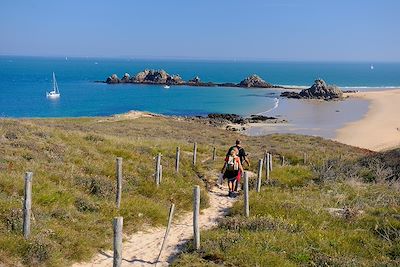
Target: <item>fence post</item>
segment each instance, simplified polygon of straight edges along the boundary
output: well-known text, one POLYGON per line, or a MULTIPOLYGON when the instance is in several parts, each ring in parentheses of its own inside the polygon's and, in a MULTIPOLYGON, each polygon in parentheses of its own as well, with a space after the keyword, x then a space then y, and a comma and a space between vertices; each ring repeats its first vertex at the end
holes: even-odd
POLYGON ((244 213, 246 217, 249 217, 249 193, 248 178, 248 174, 246 170, 244 173, 244 213))
POLYGON ((285 158, 282 154, 281 159, 281 166, 284 166, 285 164, 285 158))
POLYGON ((113 251, 114 249, 113 258, 113 267, 120 267, 122 263, 122 235, 123 221, 123 217, 114 217, 113 222, 113 251))
POLYGON ((175 167, 175 171, 178 172, 179 172, 180 155, 180 147, 177 147, 176 150, 176 154, 175 167))
POLYGON ((262 169, 263 163, 263 159, 259 159, 258 166, 258 171, 257 182, 256 187, 257 185, 256 191, 259 192, 260 192, 261 188, 262 178, 261 180, 262 174, 262 169))
POLYGON ((160 165, 159 170, 159 184, 163 183, 162 182, 163 174, 163 170, 162 165, 160 165))
POLYGON ((303 164, 306 164, 307 162, 307 153, 303 153, 303 164))
POLYGON ((273 156, 271 152, 269 155, 270 165, 269 163, 270 167, 270 171, 272 171, 273 165, 273 156))
POLYGON ((216 157, 216 147, 213 147, 213 151, 212 160, 215 161, 216 157))
POLYGON ((116 201, 116 206, 119 210, 120 206, 121 199, 122 185, 122 159, 121 157, 117 157, 116 160, 116 176, 117 184, 116 201))
POLYGON ((271 154, 267 153, 266 162, 266 178, 268 184, 270 181, 270 155, 271 154))
POLYGON ((170 207, 168 222, 168 223, 164 237, 160 251, 156 262, 158 262, 160 258, 162 252, 165 245, 166 240, 170 230, 171 225, 174 212, 175 208, 175 204, 172 203, 170 207))
POLYGON ((264 158, 264 164, 267 165, 268 158, 268 154, 267 150, 265 150, 263 160, 264 158))
POLYGON ((30 234, 30 225, 31 211, 32 201, 31 203, 32 197, 32 177, 33 173, 31 172, 26 172, 25 175, 24 194, 23 215, 23 234, 25 239, 28 239, 30 234))
POLYGON ((160 183, 160 169, 161 157, 161 153, 158 153, 156 161, 156 167, 155 182, 158 187, 160 183))
POLYGON ((193 224, 194 242, 194 246, 195 250, 198 250, 200 247, 200 237, 199 222, 200 202, 200 188, 199 186, 195 186, 194 188, 193 195, 193 224))
POLYGON ((197 142, 194 143, 193 152, 193 165, 196 165, 197 151, 197 142))

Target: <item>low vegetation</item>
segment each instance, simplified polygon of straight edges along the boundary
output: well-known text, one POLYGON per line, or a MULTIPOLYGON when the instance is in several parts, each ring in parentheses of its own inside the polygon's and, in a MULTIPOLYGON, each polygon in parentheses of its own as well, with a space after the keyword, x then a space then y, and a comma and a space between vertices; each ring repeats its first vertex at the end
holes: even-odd
POLYGON ((216 181, 215 173, 222 167, 224 152, 238 138, 242 139, 252 163, 250 170, 256 172, 256 161, 264 156, 265 149, 275 154, 271 183, 263 185, 262 193, 251 192, 251 218, 243 218, 241 199, 232 208, 229 216, 221 220, 218 228, 202 232, 202 249, 194 253, 189 242, 186 251, 175 262, 175 266, 203 266, 224 265, 228 266, 303 265, 396 265, 399 261, 399 213, 398 160, 392 160, 396 153, 377 156, 373 153, 316 137, 293 135, 273 135, 262 137, 249 137, 190 121, 162 117, 146 118, 115 117, 105 118, 15 120, 0 119, 0 265, 13 266, 68 266, 74 262, 88 260, 99 250, 110 249, 112 244, 112 217, 119 215, 124 217, 124 233, 128 234, 153 225, 165 225, 170 202, 177 204, 178 215, 190 210, 193 185, 202 185, 202 209, 208 205, 206 188, 216 181), (32 235, 25 241, 22 235, 22 220, 23 176, 26 171, 33 171, 32 235), (115 157, 123 157, 123 188, 121 208, 115 209, 115 157), (154 183, 155 155, 162 153, 163 179, 159 189, 154 183), (174 172, 175 150, 178 145, 181 149, 181 162, 179 175, 174 172), (193 142, 198 142, 198 164, 191 166, 193 142), (279 155, 285 155, 287 166, 279 167, 279 155), (212 147, 217 147, 217 161, 211 161, 212 147), (307 152, 307 164, 303 164, 303 154, 307 152))
POLYGON ((231 210, 228 217, 221 219, 217 228, 202 232, 202 248, 195 252, 189 242, 186 251, 174 262, 174 266, 343 266, 400 266, 400 182, 398 169, 400 165, 400 149, 377 154, 363 153, 337 157, 336 153, 326 156, 323 160, 311 161, 309 165, 298 164, 290 166, 276 167, 271 174, 273 179, 268 185, 264 184, 262 192, 258 193, 252 191, 250 195, 250 218, 243 217, 243 201, 239 200, 231 210))

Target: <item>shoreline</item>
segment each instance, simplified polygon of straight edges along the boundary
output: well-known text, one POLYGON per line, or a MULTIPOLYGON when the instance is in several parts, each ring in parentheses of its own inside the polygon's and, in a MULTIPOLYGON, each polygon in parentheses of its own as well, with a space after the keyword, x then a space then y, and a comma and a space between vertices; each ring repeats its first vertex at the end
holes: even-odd
POLYGON ((367 100, 369 104, 368 110, 362 119, 354 122, 348 123, 343 127, 337 130, 334 140, 342 143, 369 149, 375 151, 382 151, 400 146, 400 117, 395 114, 400 114, 400 88, 390 90, 362 92, 350 95, 350 98, 357 98, 367 100))
MULTIPOLYGON (((346 99, 342 101, 301 100, 293 99, 278 98, 279 104, 269 110, 255 114, 270 117, 275 117, 276 120, 242 123, 224 123, 218 120, 211 124, 211 119, 204 115, 200 120, 198 116, 187 116, 165 115, 147 111, 132 110, 107 116, 59 117, 23 117, 19 118, 9 117, 0 117, 0 119, 18 119, 51 119, 98 118, 99 121, 133 119, 141 117, 168 117, 180 120, 191 120, 209 124, 232 131, 251 136, 260 136, 278 133, 288 133, 319 136, 345 144, 376 151, 380 151, 400 146, 400 119, 395 115, 400 113, 400 106, 396 103, 400 103, 400 88, 388 90, 364 91, 345 94, 346 99)), ((280 91, 285 89, 274 89, 280 91)))

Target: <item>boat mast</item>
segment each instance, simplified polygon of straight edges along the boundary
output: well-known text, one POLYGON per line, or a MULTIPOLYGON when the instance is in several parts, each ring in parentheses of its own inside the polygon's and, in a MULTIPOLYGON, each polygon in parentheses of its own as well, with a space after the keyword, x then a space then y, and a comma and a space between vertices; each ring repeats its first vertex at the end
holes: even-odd
POLYGON ((58 94, 59 93, 58 88, 57 82, 56 81, 55 74, 53 71, 53 90, 58 94))

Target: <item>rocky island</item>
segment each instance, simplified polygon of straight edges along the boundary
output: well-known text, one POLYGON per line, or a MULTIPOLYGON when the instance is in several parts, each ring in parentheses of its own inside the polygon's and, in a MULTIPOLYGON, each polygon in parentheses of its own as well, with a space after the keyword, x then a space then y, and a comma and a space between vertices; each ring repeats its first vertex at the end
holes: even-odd
POLYGON ((301 90, 299 93, 291 91, 287 91, 283 92, 280 96, 283 97, 299 99, 313 99, 334 100, 343 99, 343 91, 338 87, 334 85, 327 85, 325 81, 321 79, 316 79, 314 83, 310 88, 301 90))
POLYGON ((172 75, 168 74, 165 70, 149 70, 147 69, 138 73, 132 77, 126 72, 122 78, 120 78, 115 74, 114 74, 107 78, 104 82, 108 84, 118 84, 122 83, 143 84, 170 85, 202 86, 207 87, 215 86, 220 87, 231 87, 254 88, 284 88, 284 87, 272 84, 267 82, 257 75, 254 74, 246 78, 239 83, 234 83, 228 82, 224 83, 204 82, 197 75, 192 79, 185 81, 178 75, 172 75))

